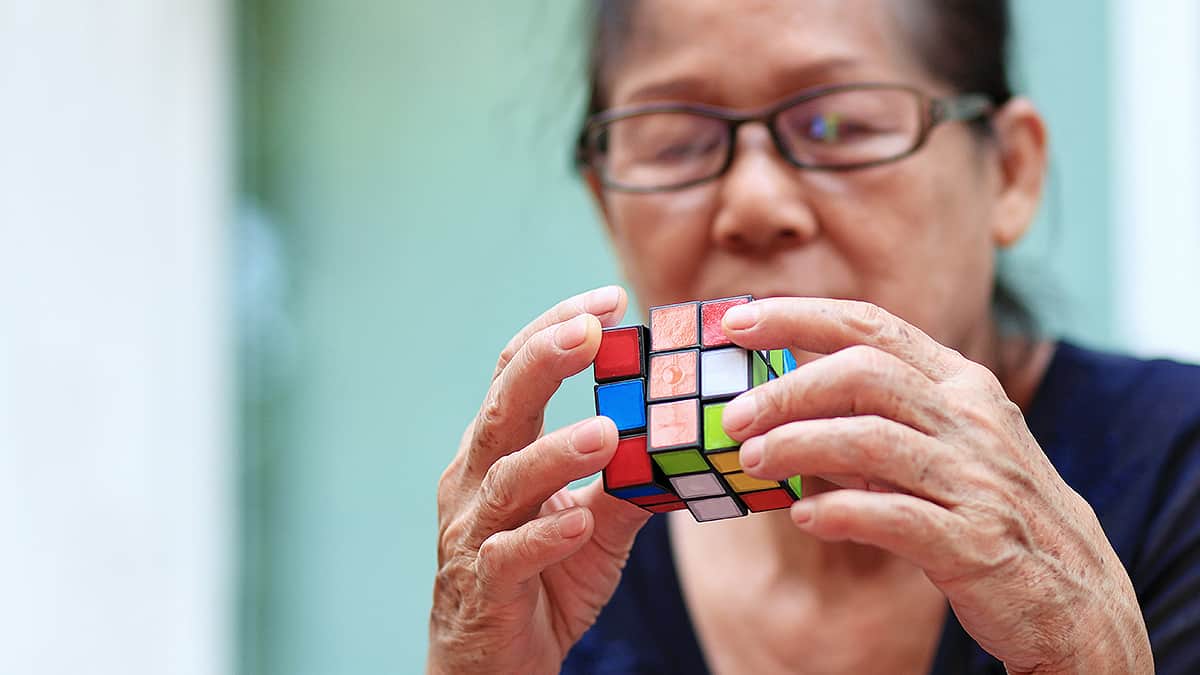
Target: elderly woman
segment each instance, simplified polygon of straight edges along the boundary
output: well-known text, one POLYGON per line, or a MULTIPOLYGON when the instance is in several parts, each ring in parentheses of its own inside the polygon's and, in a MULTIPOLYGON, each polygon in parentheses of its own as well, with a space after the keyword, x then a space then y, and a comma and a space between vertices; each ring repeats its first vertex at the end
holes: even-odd
POLYGON ((614 454, 619 434, 609 419, 595 418, 542 435, 542 411, 561 380, 590 366, 603 328, 621 321, 628 298, 613 286, 566 300, 529 324, 503 350, 488 394, 439 486, 440 539, 428 662, 432 672, 506 672, 1109 673, 1200 672, 1200 369, 1166 362, 1143 362, 1042 339, 1012 319, 1017 306, 996 278, 996 253, 1021 239, 1038 209, 1046 168, 1046 129, 1035 106, 1010 92, 1005 68, 1008 11, 1001 0, 628 0, 596 3, 591 111, 578 147, 582 175, 592 190, 629 283, 644 306, 749 293, 764 299, 728 312, 722 328, 736 344, 753 349, 788 347, 802 365, 730 403, 722 421, 750 475, 776 480, 803 473, 807 495, 790 509, 702 525, 679 513, 659 517, 605 494, 598 483, 570 491, 566 484, 599 471, 614 454))

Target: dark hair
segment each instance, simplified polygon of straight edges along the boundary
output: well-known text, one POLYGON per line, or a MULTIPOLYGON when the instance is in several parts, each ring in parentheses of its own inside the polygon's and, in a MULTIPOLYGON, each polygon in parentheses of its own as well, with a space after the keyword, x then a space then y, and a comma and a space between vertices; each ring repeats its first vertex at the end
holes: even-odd
MULTIPOLYGON (((1012 98, 1008 62, 1012 28, 1008 0, 900 0, 895 17, 928 73, 960 93, 980 93, 986 95, 999 107, 1012 98)), ((592 0, 588 65, 589 88, 586 117, 605 109, 608 96, 605 73, 621 55, 631 32, 637 0, 592 0)), ((1031 338, 1039 333, 1039 326, 1032 310, 998 272, 993 288, 992 303, 994 313, 1003 328, 1031 338)), ((973 128, 982 136, 990 136, 992 130, 988 117, 973 123, 973 128)))

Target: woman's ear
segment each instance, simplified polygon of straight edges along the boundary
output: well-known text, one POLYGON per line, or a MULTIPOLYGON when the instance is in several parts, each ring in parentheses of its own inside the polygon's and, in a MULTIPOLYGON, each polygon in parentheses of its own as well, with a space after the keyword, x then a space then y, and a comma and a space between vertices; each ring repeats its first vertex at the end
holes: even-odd
POLYGON ((1018 97, 1012 99, 992 115, 992 123, 996 136, 1000 175, 999 193, 993 215, 992 236, 997 246, 1003 248, 1011 246, 1021 239, 1034 220, 1041 200, 1047 167, 1047 135, 1045 121, 1029 99, 1018 97))

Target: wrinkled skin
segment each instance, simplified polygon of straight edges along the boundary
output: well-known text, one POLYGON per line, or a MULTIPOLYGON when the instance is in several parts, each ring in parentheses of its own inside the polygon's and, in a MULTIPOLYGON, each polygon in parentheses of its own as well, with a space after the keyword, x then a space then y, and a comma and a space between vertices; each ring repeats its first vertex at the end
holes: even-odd
POLYGON ((598 417, 540 436, 544 407, 563 379, 589 366, 599 347, 601 327, 615 325, 623 314, 627 299, 620 288, 610 287, 564 301, 524 328, 502 352, 487 399, 464 435, 459 452, 443 474, 438 491, 439 521, 438 570, 431 623, 430 670, 446 672, 556 672, 569 649, 592 623, 613 593, 637 531, 650 513, 604 494, 598 481, 576 491, 566 489, 568 482, 594 474, 606 465, 616 450, 618 434, 611 420, 598 417))
MULTIPOLYGON (((726 334, 744 348, 790 348, 802 367, 737 399, 726 411, 725 430, 742 442, 742 464, 751 475, 776 479, 801 472, 816 489, 790 511, 792 543, 829 548, 859 546, 907 564, 941 595, 970 635, 1014 672, 1153 672, 1148 638, 1131 584, 1089 505, 1063 482, 1030 433, 1021 415, 1048 359, 1050 345, 1036 345, 1029 360, 1001 369, 1008 345, 1000 340, 989 310, 997 250, 1019 240, 1035 215, 1045 173, 1046 133, 1032 103, 1017 97, 993 114, 993 135, 984 139, 961 123, 939 127, 918 154, 885 166, 840 174, 797 171, 777 155, 763 126, 748 124, 740 129, 734 163, 723 178, 684 191, 634 195, 607 191, 587 177, 626 276, 644 306, 745 293, 767 298, 726 316, 726 334)), ((598 483, 570 492, 567 483, 600 470, 616 450, 613 424, 600 418, 541 435, 543 409, 561 380, 587 367, 597 351, 601 327, 617 324, 626 308, 623 291, 603 289, 565 301, 529 325, 503 350, 491 389, 439 484, 439 570, 434 592, 429 668, 433 672, 557 672, 562 660, 611 596, 635 535, 649 514, 604 495, 598 483)), ((653 101, 683 101, 754 110, 812 85, 865 81, 905 83, 937 96, 954 93, 924 70, 906 43, 903 1, 861 0, 751 1, 643 0, 635 14, 633 37, 605 77, 612 108, 653 101)), ((747 650, 778 654, 781 665, 797 642, 787 634, 772 642, 769 625, 747 650)))

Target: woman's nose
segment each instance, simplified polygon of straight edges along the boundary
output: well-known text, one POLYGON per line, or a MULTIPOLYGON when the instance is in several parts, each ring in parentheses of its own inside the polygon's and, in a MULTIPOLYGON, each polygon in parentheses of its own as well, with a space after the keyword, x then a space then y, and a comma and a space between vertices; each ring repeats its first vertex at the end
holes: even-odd
POLYGON ((718 208, 712 231, 715 243, 732 251, 749 254, 762 254, 785 248, 804 245, 818 235, 819 227, 798 171, 781 156, 775 147, 766 128, 760 124, 748 124, 739 128, 733 163, 721 180, 718 208))

